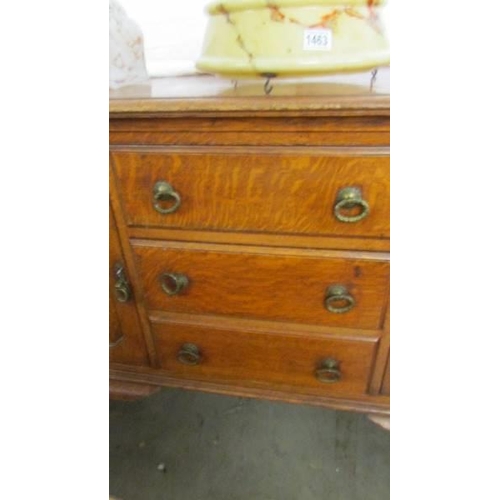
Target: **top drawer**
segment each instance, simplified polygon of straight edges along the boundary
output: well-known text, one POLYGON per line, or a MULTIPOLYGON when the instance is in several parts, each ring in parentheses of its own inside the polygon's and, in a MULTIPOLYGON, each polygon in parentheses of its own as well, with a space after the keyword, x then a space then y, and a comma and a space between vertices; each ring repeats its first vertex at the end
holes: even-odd
POLYGON ((378 238, 389 238, 389 156, 351 156, 334 153, 295 153, 289 149, 278 152, 258 151, 254 149, 245 154, 240 152, 209 153, 205 152, 151 151, 145 152, 113 151, 112 159, 127 223, 131 226, 179 229, 277 233, 295 235, 344 236, 378 238))

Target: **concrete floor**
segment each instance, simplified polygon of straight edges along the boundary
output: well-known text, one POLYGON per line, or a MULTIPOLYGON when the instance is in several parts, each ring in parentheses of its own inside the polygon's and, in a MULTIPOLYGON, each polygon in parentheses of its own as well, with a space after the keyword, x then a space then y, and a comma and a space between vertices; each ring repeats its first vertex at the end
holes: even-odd
POLYGON ((169 389, 165 389, 146 399, 133 402, 111 401, 110 406, 110 494, 122 500, 382 500, 389 500, 389 448, 390 434, 361 415, 312 407, 246 399, 169 389))

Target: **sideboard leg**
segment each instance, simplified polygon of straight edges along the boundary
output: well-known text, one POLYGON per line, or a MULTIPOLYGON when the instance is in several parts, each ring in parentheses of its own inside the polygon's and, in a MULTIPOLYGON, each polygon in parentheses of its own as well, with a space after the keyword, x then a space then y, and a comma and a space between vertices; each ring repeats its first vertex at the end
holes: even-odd
POLYGON ((390 431, 390 418, 389 416, 381 415, 368 415, 369 420, 373 421, 373 422, 386 430, 390 431))
POLYGON ((110 380, 109 385, 109 398, 115 400, 128 400, 130 401, 145 398, 159 391, 160 387, 158 386, 113 380, 110 380))

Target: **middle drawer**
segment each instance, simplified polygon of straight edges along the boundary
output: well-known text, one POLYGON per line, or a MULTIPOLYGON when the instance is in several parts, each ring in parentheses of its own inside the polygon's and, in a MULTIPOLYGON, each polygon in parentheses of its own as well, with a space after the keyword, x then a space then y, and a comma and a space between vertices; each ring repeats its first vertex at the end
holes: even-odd
POLYGON ((389 263, 385 254, 287 249, 246 246, 131 240, 144 288, 146 305, 149 310, 228 316, 315 324, 364 329, 379 329, 386 301, 389 277, 389 263))

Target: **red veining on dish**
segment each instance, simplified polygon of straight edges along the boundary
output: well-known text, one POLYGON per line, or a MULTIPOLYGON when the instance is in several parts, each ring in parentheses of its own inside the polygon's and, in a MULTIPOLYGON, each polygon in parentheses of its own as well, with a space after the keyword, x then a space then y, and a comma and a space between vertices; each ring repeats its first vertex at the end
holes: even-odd
POLYGON ((331 12, 321 17, 320 22, 309 26, 309 28, 317 28, 321 27, 326 28, 329 23, 333 25, 335 25, 338 18, 342 13, 342 11, 336 9, 331 12))

